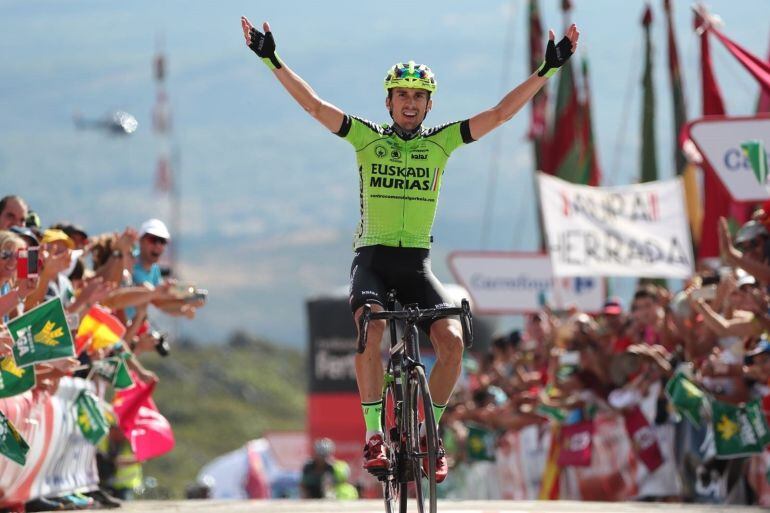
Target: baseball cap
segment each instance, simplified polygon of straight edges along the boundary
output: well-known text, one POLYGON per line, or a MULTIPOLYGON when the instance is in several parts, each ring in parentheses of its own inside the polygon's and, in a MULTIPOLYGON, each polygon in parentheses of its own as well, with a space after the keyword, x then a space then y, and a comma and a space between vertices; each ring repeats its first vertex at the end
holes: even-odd
POLYGON ((754 357, 760 354, 766 353, 770 353, 770 341, 764 334, 755 347, 750 351, 746 352, 744 356, 746 363, 750 363, 754 357))
POLYGON ((45 244, 58 241, 62 241, 66 244, 69 249, 75 249, 75 244, 66 233, 61 230, 57 229, 49 229, 44 231, 41 242, 45 244))
POLYGON ((73 235, 78 235, 78 234, 87 239, 88 235, 84 228, 80 225, 69 223, 61 223, 54 227, 60 229, 72 238, 73 235))
POLYGON ((735 236, 734 243, 737 245, 747 242, 761 235, 768 235, 768 232, 764 225, 755 220, 749 220, 738 230, 735 236))
POLYGON ((141 225, 139 232, 139 236, 140 238, 147 234, 153 235, 165 239, 171 239, 170 234, 165 224, 161 220, 153 218, 146 221, 141 225))
POLYGON ((618 315, 622 314, 623 310, 621 300, 616 297, 611 297, 606 300, 602 309, 602 313, 606 315, 618 315))
POLYGON ((752 275, 741 269, 736 270, 737 279, 736 284, 738 288, 739 288, 745 285, 756 285, 756 278, 752 275))
POLYGON ((40 241, 36 234, 28 227, 13 226, 8 230, 29 240, 27 242, 31 242, 33 246, 39 245, 40 241))

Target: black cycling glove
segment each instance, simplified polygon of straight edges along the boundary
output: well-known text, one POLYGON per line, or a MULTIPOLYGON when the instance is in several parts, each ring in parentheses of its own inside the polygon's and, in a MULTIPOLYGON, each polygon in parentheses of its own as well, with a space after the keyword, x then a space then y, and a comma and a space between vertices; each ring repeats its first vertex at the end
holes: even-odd
POLYGON ((252 27, 249 34, 250 34, 251 44, 248 45, 263 61, 271 69, 280 69, 283 65, 275 52, 276 46, 271 32, 263 33, 252 27))
POLYGON ((555 74, 558 69, 572 56, 572 44, 566 36, 561 39, 557 45, 554 41, 549 39, 546 50, 545 59, 537 71, 538 76, 549 78, 555 74))

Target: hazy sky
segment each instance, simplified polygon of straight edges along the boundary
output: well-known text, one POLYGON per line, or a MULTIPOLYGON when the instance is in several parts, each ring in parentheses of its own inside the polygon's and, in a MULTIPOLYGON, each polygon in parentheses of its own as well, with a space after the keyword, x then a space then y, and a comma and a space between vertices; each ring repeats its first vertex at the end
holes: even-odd
MULTIPOLYGON (((352 151, 298 108, 243 43, 238 17, 271 21, 280 55, 326 99, 348 112, 379 121, 387 120, 381 78, 393 62, 411 59, 431 65, 440 84, 427 125, 465 118, 489 107, 527 75, 527 16, 525 0, 467 2, 428 0, 420 2, 224 2, 139 0, 135 2, 0 0, 0 170, 5 192, 22 193, 49 223, 65 218, 83 223, 93 232, 118 229, 168 211, 163 198, 151 193, 157 145, 151 134, 150 114, 155 95, 150 60, 161 43, 169 60, 169 88, 184 194, 182 236, 186 276, 213 290, 211 308, 186 329, 208 335, 241 326, 292 344, 304 343, 303 297, 347 283, 350 241, 357 214, 357 186, 352 151), (139 119, 139 131, 128 139, 74 130, 72 112, 97 117, 121 107, 139 119), (232 316, 233 309, 248 302, 248 313, 232 316)), ((443 256, 455 249, 479 249, 484 205, 495 202, 487 248, 533 250, 537 243, 530 146, 524 141, 529 115, 526 109, 500 130, 500 177, 491 197, 486 192, 495 134, 455 153, 450 161, 436 223, 435 267, 441 279, 448 280, 443 256)), ((596 137, 605 183, 621 184, 635 181, 638 167, 642 59, 641 0, 576 0, 572 17, 581 30, 579 57, 590 57, 596 137)), ((714 0, 709 5, 725 21, 724 31, 753 52, 767 56, 770 4, 767 0, 714 0)), ((665 50, 665 28, 661 1, 653 1, 659 169, 663 177, 671 176, 673 139, 665 50)), ((698 45, 692 30, 691 1, 673 1, 690 118, 700 113, 698 45)), ((751 77, 714 41, 714 61, 730 114, 750 114, 759 90, 751 77)), ((544 25, 563 32, 558 0, 541 0, 544 25)))

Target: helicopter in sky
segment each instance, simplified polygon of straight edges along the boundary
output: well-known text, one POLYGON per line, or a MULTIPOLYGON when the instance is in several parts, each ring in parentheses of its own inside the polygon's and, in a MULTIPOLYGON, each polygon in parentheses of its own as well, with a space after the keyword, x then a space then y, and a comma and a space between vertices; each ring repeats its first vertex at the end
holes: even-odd
POLYGON ((83 117, 81 113, 77 112, 73 115, 73 120, 76 128, 81 130, 92 129, 104 130, 112 134, 121 136, 134 134, 138 127, 138 122, 132 114, 121 110, 117 110, 100 118, 90 119, 83 117))

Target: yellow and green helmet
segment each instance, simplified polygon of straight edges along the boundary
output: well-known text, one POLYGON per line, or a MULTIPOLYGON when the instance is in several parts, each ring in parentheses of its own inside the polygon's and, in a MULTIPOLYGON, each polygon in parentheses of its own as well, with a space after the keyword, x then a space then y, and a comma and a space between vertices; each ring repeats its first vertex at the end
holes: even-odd
POLYGON ((389 69, 384 81, 384 88, 388 90, 398 87, 427 90, 431 93, 435 92, 437 88, 437 82, 431 69, 427 66, 423 64, 416 64, 413 60, 406 63, 399 63, 393 66, 389 69))

